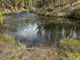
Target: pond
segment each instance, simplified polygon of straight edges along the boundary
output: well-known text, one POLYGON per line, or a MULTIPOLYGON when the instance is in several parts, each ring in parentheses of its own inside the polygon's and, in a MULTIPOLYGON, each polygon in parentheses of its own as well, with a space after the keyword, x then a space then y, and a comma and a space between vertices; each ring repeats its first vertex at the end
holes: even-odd
POLYGON ((5 33, 14 38, 16 41, 17 42, 19 41, 20 42, 27 45, 29 47, 35 46, 38 47, 49 47, 56 46, 59 42, 60 39, 71 38, 80 39, 80 26, 79 22, 80 24, 80 19, 71 19, 65 18, 49 17, 40 16, 30 13, 31 14, 22 13, 18 13, 16 14, 12 14, 6 15, 5 23, 9 24, 8 25, 8 27, 4 30, 1 31, 1 33, 5 33))

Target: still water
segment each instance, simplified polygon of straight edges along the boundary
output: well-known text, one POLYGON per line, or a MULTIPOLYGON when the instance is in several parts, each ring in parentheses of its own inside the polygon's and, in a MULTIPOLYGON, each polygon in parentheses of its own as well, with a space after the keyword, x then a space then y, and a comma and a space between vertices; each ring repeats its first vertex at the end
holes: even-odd
POLYGON ((4 31, 3 29, 3 33, 5 33, 9 35, 15 39, 15 40, 27 45, 28 47, 35 46, 42 46, 46 47, 48 46, 52 46, 56 45, 59 41, 60 39, 71 38, 80 39, 80 26, 79 21, 80 23, 79 19, 72 19, 64 18, 50 17, 38 16, 34 14, 30 13, 32 14, 21 13, 19 14, 13 14, 7 15, 5 21, 8 25, 8 26, 4 31))

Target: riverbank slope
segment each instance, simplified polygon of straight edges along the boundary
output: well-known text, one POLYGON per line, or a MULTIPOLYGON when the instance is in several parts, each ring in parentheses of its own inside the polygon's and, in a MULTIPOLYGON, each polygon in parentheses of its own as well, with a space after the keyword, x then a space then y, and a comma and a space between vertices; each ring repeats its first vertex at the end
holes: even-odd
POLYGON ((50 5, 51 6, 35 9, 37 8, 33 8, 33 12, 39 15, 50 16, 63 17, 69 17, 80 18, 80 1, 78 0, 78 2, 74 2, 71 7, 70 4, 67 4, 62 7, 58 6, 59 7, 54 7, 50 5))

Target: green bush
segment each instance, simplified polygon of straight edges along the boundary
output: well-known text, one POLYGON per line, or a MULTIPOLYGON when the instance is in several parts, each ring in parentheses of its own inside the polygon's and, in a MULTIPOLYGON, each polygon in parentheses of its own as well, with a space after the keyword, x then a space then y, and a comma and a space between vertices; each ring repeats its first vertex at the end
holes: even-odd
POLYGON ((0 47, 6 46, 7 45, 11 45, 15 44, 15 40, 6 34, 0 34, 0 47))
POLYGON ((64 40, 60 40, 60 49, 59 47, 60 53, 59 51, 60 55, 60 56, 70 59, 74 60, 78 60, 80 57, 80 41, 79 40, 71 39, 66 39, 64 40))
POLYGON ((3 19, 6 17, 2 15, 4 14, 4 13, 0 11, 0 22, 3 23, 3 19))

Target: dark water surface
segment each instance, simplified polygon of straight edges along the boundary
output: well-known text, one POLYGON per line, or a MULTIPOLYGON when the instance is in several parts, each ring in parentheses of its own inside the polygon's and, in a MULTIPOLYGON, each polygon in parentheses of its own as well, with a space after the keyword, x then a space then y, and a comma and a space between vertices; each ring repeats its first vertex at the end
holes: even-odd
POLYGON ((59 41, 60 39, 71 38, 80 39, 80 21, 79 21, 80 19, 72 19, 64 18, 50 17, 38 16, 34 14, 30 13, 32 14, 21 13, 19 14, 15 14, 7 15, 6 18, 5 22, 9 24, 8 25, 7 29, 2 32, 5 33, 9 35, 15 39, 17 41, 19 41, 25 44, 29 47, 34 46, 46 46, 44 47, 48 46, 52 46, 56 45, 59 41))

